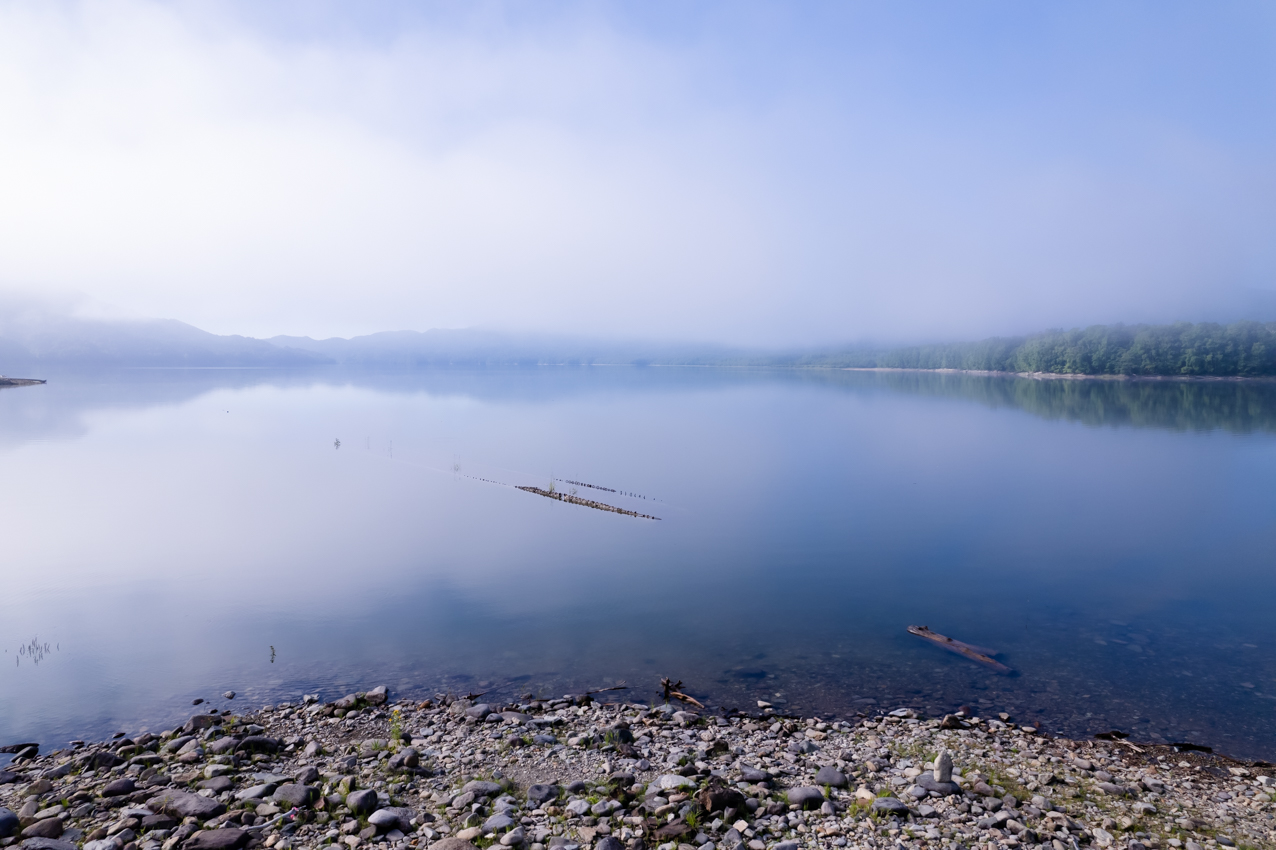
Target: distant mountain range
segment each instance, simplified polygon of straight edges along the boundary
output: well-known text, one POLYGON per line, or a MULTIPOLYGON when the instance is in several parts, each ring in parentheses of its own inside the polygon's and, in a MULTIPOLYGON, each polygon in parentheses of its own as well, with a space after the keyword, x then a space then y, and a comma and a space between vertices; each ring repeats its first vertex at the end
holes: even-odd
POLYGON ((1230 324, 1112 325, 974 342, 886 348, 853 347, 788 353, 707 345, 608 341, 542 334, 514 334, 475 329, 383 332, 347 339, 280 336, 265 340, 239 336, 219 336, 175 320, 96 320, 0 303, 0 373, 10 376, 47 366, 102 367, 332 367, 403 369, 422 367, 489 367, 639 365, 933 369, 1090 375, 1196 376, 1276 376, 1276 323, 1238 322, 1230 324))
POLYGON ((405 368, 431 366, 512 366, 676 363, 686 365, 717 365, 754 358, 761 354, 706 345, 680 345, 609 342, 551 335, 510 334, 474 329, 384 332, 349 339, 278 336, 267 340, 213 334, 176 320, 110 320, 86 319, 31 309, 7 310, 0 304, 0 374, 14 375, 21 370, 45 366, 110 367, 312 367, 339 365, 363 367, 405 368))
POLYGON ((24 311, 16 313, 0 313, 0 372, 13 375, 18 368, 51 365, 166 367, 286 366, 316 365, 330 361, 309 352, 281 347, 267 341, 240 336, 219 336, 175 320, 96 320, 24 311))

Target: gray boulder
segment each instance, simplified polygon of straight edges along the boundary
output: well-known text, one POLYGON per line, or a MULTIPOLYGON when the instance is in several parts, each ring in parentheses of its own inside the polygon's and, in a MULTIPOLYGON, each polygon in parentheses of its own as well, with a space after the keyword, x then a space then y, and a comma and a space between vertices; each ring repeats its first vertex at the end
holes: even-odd
POLYGON ((826 800, 820 788, 810 786, 791 788, 787 793, 788 803, 798 805, 802 808, 818 807, 826 800))
POLYGON ((162 811, 177 818, 194 817, 202 822, 225 813, 226 806, 215 799, 177 790, 167 789, 149 800, 147 806, 154 811, 162 811))
POLYGON ((64 828, 63 821, 57 817, 49 817, 37 821, 24 829, 21 834, 23 838, 41 838, 56 839, 61 836, 64 828))
POLYGON ((874 800, 872 806, 872 810, 879 813, 901 815, 907 815, 909 810, 906 804, 894 797, 882 797, 874 800))
POLYGON ((482 829, 485 834, 507 830, 515 825, 515 821, 507 814, 502 812, 491 815, 482 825, 482 829))
POLYGON ((311 786, 296 784, 285 784, 279 786, 272 796, 273 800, 282 807, 294 807, 303 808, 308 806, 318 798, 319 794, 318 790, 311 786))
POLYGON ((366 789, 352 792, 346 796, 346 805, 356 817, 363 815, 371 814, 377 807, 378 799, 375 791, 366 789))
POLYGON ((185 850, 237 850, 242 847, 248 842, 250 835, 247 831, 236 828, 221 828, 198 832, 190 838, 182 845, 185 850))
POLYGON ((371 814, 368 818, 369 825, 377 827, 378 832, 385 833, 397 828, 406 834, 414 829, 411 825, 412 814, 411 810, 405 808, 391 807, 379 809, 371 814))
POLYGON ((0 839, 11 837, 18 831, 20 824, 18 816, 8 808, 0 807, 0 839))
POLYGON ((132 778, 125 777, 115 780, 105 785, 100 792, 102 797, 111 797, 120 796, 133 793, 137 788, 132 778))
POLYGON ((845 788, 848 784, 848 780, 846 776, 834 766, 827 765, 820 768, 816 775, 815 780, 816 784, 820 786, 827 785, 836 788, 845 788))
POLYGON ((76 850, 76 845, 71 842, 63 841, 40 837, 35 837, 24 840, 21 845, 26 850, 76 850))
POLYGON ((534 807, 540 807, 550 801, 557 799, 559 793, 559 789, 557 785, 542 784, 536 784, 529 787, 527 791, 527 797, 528 803, 534 807))
POLYGON ((388 690, 386 686, 382 685, 366 693, 365 700, 369 705, 377 706, 386 703, 388 696, 388 690))
POLYGON ((241 801, 262 799, 274 793, 277 786, 269 783, 265 783, 252 786, 241 790, 234 794, 235 799, 241 801))
POLYGON ((469 782, 462 788, 462 792, 470 792, 474 793, 476 797, 496 795, 500 793, 503 787, 498 784, 493 782, 478 780, 474 780, 469 782))

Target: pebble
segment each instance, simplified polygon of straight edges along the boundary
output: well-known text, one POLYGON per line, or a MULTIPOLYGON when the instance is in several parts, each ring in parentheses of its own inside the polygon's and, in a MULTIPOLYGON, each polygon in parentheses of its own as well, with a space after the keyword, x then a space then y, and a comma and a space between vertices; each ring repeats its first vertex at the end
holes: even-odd
POLYGON ((1053 739, 1045 731, 960 715, 928 720, 910 709, 844 723, 781 717, 770 711, 765 718, 593 702, 584 697, 473 705, 464 700, 393 702, 383 687, 324 705, 315 699, 245 713, 196 715, 177 730, 16 759, 0 780, 0 845, 35 850, 173 850, 474 850, 476 841, 529 850, 626 850, 637 839, 647 848, 737 850, 990 846, 1022 849, 1088 846, 1134 850, 1275 845, 1271 773, 1213 756, 1139 744, 1142 755, 1114 742, 1053 739), (296 806, 299 820, 264 821, 296 806), (60 831, 57 836, 26 836, 31 829, 60 831))

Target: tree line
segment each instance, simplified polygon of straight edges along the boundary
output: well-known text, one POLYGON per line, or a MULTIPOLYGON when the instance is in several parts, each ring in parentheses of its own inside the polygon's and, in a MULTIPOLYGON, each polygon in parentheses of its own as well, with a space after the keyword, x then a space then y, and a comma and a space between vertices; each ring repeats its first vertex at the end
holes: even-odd
POLYGON ((875 353, 859 351, 836 355, 801 358, 792 365, 814 365, 925 369, 950 369, 983 371, 1102 375, 1251 377, 1276 375, 1276 323, 1243 321, 1229 324, 1183 322, 1167 325, 1096 325, 1082 329, 1056 330, 1020 337, 993 338, 975 342, 912 346, 875 353))

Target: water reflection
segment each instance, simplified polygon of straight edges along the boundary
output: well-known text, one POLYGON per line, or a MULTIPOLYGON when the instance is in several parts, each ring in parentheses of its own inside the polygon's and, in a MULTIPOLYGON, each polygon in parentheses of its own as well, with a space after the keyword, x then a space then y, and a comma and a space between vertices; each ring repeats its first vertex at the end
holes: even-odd
POLYGON ((359 388, 394 394, 468 398, 487 403, 555 404, 571 398, 613 395, 716 392, 753 385, 817 386, 832 391, 866 396, 884 392, 973 402, 994 409, 1017 409, 1047 420, 1071 421, 1090 426, 1152 428, 1179 431, 1225 431, 1236 434, 1276 433, 1276 380, 1095 380, 1041 379, 934 372, 831 370, 723 370, 696 368, 550 367, 531 369, 434 369, 393 372, 332 369, 133 369, 104 372, 55 372, 46 386, 0 389, 0 448, 32 440, 73 439, 86 433, 86 417, 98 411, 137 409, 181 404, 211 392, 266 386, 284 389, 322 386, 359 388))
POLYGON ((580 368, 396 373, 139 370, 111 375, 50 375, 49 385, 0 392, 0 444, 6 471, 0 514, 23 532, 7 538, 0 641, 70 647, 0 674, 0 738, 57 741, 126 729, 171 727, 195 698, 235 690, 249 706, 320 692, 326 700, 384 683, 401 693, 561 694, 628 684, 625 698, 661 700, 661 678, 684 682, 688 694, 707 703, 844 714, 908 705, 942 712, 966 703, 1077 735, 1119 727, 1140 738, 1199 741, 1236 754, 1276 755, 1276 579, 1271 572, 1274 386, 1260 383, 1067 382, 946 374, 580 368), (658 497, 662 523, 642 523, 488 483, 547 485, 552 480, 641 513, 658 497), (1019 677, 1000 677, 906 633, 916 622, 972 644, 997 648, 1019 677))

